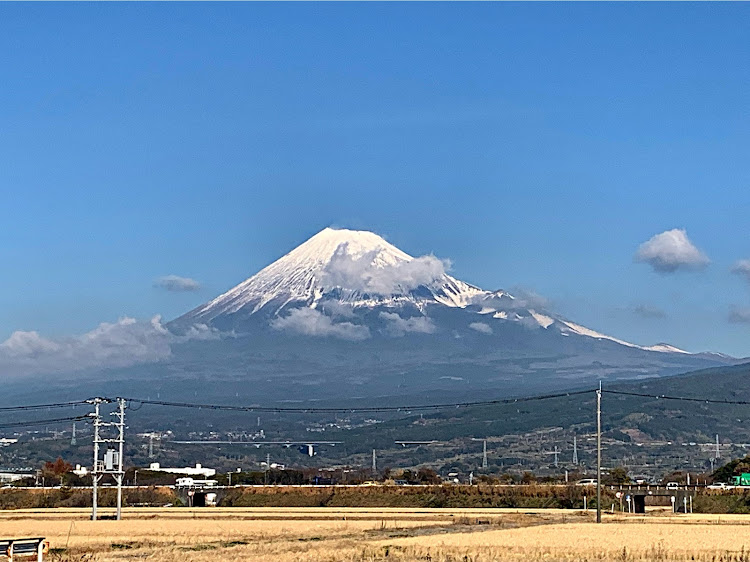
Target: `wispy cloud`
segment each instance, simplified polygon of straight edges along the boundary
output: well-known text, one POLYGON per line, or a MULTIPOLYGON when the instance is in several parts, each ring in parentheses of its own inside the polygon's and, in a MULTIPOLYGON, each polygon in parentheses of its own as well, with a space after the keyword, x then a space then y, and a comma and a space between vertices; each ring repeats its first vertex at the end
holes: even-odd
POLYGON ((154 282, 154 287, 166 290, 172 292, 188 292, 200 290, 201 284, 197 281, 191 278, 174 275, 168 275, 157 278, 154 282))
POLYGON ((656 235, 647 241, 640 245, 634 257, 635 261, 649 264, 654 270, 660 273, 671 273, 681 270, 692 270, 704 268, 711 260, 690 241, 684 229, 673 229, 656 235))
POLYGON ((743 276, 750 284, 750 259, 740 259, 732 266, 730 271, 735 274, 743 276))
POLYGON ((347 340, 357 341, 366 339, 370 337, 370 332, 368 326, 357 325, 350 322, 341 322, 335 323, 332 318, 315 309, 307 308, 298 308, 291 311, 287 316, 277 318, 271 321, 271 327, 278 330, 310 336, 325 337, 334 337, 347 340))
POLYGON ((425 316, 416 316, 407 318, 403 318, 397 313, 380 312, 380 318, 386 321, 386 330, 388 334, 398 337, 405 335, 407 333, 423 333, 427 334, 436 332, 436 327, 432 320, 425 316))
POLYGON ((92 369, 106 369, 160 361, 170 357, 172 344, 195 339, 203 340, 220 338, 218 331, 201 324, 192 326, 185 335, 179 336, 173 334, 164 327, 159 316, 155 316, 149 321, 140 321, 126 317, 112 323, 103 323, 85 334, 63 338, 45 338, 36 331, 17 331, 0 344, 0 371, 10 376, 70 372, 92 369))
POLYGON ((490 325, 485 323, 479 322, 470 323, 468 327, 480 333, 484 334, 489 335, 493 333, 493 331, 490 325))
POLYGON ((502 292, 495 293, 489 296, 483 295, 479 295, 473 299, 473 303, 479 305, 493 308, 498 311, 513 311, 523 309, 529 309, 537 311, 541 311, 549 309, 552 305, 550 300, 531 289, 520 287, 512 287, 508 293, 502 292))
POLYGON ((444 275, 450 264, 447 260, 442 260, 430 255, 393 263, 382 263, 378 258, 380 252, 376 250, 360 256, 352 256, 348 250, 348 244, 341 244, 337 249, 324 272, 321 281, 324 286, 334 287, 371 294, 386 295, 409 291, 423 285, 428 284, 444 275))
POLYGON ((750 308, 733 307, 730 311, 728 317, 728 321, 731 323, 743 323, 750 324, 750 308))
POLYGON ((635 315, 645 319, 663 319, 667 317, 666 312, 660 308, 649 305, 643 304, 639 304, 632 307, 631 311, 635 315))

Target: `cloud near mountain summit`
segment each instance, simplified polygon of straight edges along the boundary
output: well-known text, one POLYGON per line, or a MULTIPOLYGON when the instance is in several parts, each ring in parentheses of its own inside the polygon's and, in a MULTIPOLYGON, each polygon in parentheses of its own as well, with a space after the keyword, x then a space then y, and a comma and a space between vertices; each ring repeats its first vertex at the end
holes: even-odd
POLYGON ((386 295, 402 291, 408 291, 430 283, 444 275, 450 267, 450 262, 431 255, 421 256, 408 261, 382 264, 378 261, 378 250, 368 252, 360 256, 353 256, 348 250, 347 244, 342 244, 337 249, 324 271, 320 281, 323 285, 371 294, 386 295))

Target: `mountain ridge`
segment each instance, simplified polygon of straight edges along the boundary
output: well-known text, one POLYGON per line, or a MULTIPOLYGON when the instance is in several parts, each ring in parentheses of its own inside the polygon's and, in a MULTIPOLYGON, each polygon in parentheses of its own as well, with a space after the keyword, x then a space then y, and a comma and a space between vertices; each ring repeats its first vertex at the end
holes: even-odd
MULTIPOLYGON (((270 326, 291 326, 291 322, 278 321, 278 317, 290 319, 295 314, 294 309, 309 308, 332 320, 330 326, 336 326, 337 317, 349 320, 340 323, 341 330, 329 330, 329 335, 346 338, 346 329, 362 332, 351 320, 353 311, 360 309, 382 309, 381 315, 389 315, 396 322, 415 323, 420 316, 429 318, 428 307, 439 305, 451 308, 461 308, 476 314, 476 321, 472 323, 473 330, 490 335, 495 320, 517 322, 557 332, 562 336, 576 335, 613 341, 618 344, 647 351, 686 354, 690 353, 664 342, 649 346, 638 345, 585 327, 539 307, 504 290, 489 291, 457 279, 447 273, 446 263, 432 255, 415 258, 372 232, 327 227, 280 258, 228 291, 172 321, 169 325, 176 329, 198 323, 226 330, 241 330, 253 316, 259 313, 270 326), (408 318, 391 316, 404 311, 408 313, 408 318)), ((318 316, 311 313, 304 313, 310 322, 318 316)))

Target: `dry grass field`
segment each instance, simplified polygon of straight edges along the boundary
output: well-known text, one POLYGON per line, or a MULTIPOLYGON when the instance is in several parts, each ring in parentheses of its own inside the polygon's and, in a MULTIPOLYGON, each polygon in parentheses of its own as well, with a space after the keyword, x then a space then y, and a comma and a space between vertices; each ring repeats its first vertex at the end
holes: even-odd
POLYGON ((466 562, 512 561, 516 562, 653 561, 693 560, 719 562, 750 562, 750 515, 676 515, 655 511, 646 516, 606 516, 603 525, 596 525, 590 513, 555 510, 351 508, 259 508, 173 509, 126 508, 123 521, 90 521, 85 509, 18 510, 0 512, 0 537, 45 536, 52 542, 51 560, 105 562, 141 560, 202 562, 253 560, 335 562, 395 561, 466 562))

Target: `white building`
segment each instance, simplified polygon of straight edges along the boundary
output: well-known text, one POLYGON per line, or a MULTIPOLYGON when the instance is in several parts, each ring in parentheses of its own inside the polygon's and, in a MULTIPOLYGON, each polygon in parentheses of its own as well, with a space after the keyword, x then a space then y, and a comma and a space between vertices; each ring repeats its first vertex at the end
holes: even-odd
POLYGON ((198 462, 195 467, 171 468, 161 467, 159 463, 150 463, 149 470, 153 471, 196 476, 203 476, 207 478, 216 475, 216 469, 205 468, 198 462))
POLYGON ((33 478, 34 476, 33 474, 29 474, 12 472, 0 472, 0 483, 5 484, 20 480, 24 478, 33 478))

